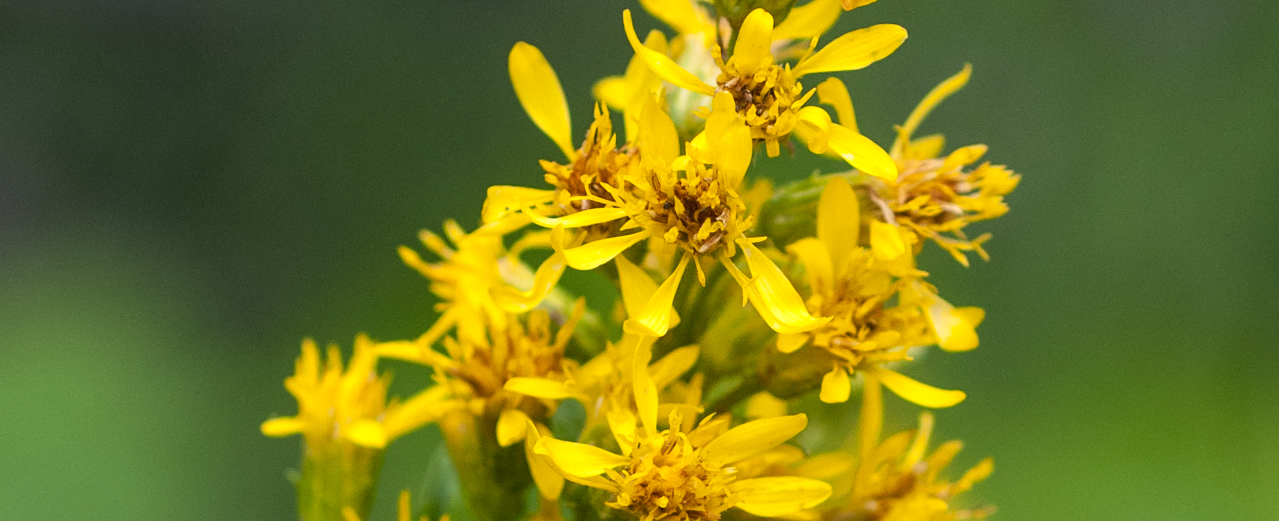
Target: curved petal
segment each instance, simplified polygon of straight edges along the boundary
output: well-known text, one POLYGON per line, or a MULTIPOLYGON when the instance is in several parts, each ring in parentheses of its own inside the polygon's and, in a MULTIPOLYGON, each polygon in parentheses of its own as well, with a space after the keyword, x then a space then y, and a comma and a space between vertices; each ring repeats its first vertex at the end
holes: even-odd
POLYGON ((604 207, 574 212, 562 217, 545 217, 529 209, 524 212, 534 223, 547 228, 553 228, 557 226, 563 226, 567 228, 578 228, 607 222, 626 217, 627 215, 624 209, 615 207, 604 207))
POLYGON ((894 371, 880 367, 872 367, 864 369, 872 373, 887 387, 901 397, 918 405, 931 408, 943 408, 955 405, 963 401, 967 397, 964 392, 957 390, 946 390, 930 386, 917 381, 894 371))
POLYGON ((770 65, 773 60, 771 49, 774 20, 773 16, 763 9, 757 8, 750 12, 741 24, 729 63, 730 70, 735 69, 738 76, 745 77, 751 77, 758 69, 770 65))
POLYGON ((878 145, 868 138, 844 126, 832 123, 828 130, 828 145, 831 151, 837 154, 854 167, 867 174, 884 179, 891 182, 896 181, 898 174, 897 167, 891 156, 878 145))
POLYGON ((693 345, 675 349, 648 367, 648 372, 653 380, 655 385, 659 389, 663 388, 668 384, 691 369, 696 362, 700 351, 699 346, 693 345))
POLYGON ((870 224, 870 242, 873 252, 878 259, 886 261, 896 259, 905 253, 907 247, 898 230, 897 226, 873 219, 870 224))
POLYGON ((851 380, 846 370, 841 367, 836 367, 826 374, 823 378, 819 397, 822 402, 829 403, 841 403, 845 402, 849 399, 851 392, 851 380))
POLYGON ((596 476, 610 469, 631 462, 630 458, 615 454, 595 446, 579 443, 562 441, 551 437, 542 437, 536 444, 534 450, 535 454, 546 455, 561 470, 567 474, 582 478, 596 476))
POLYGON ((730 484, 730 489, 738 493, 738 501, 733 506, 760 517, 778 517, 816 506, 827 500, 832 495, 832 488, 830 484, 815 479, 791 476, 772 476, 741 480, 730 484))
POLYGON ((488 223, 496 220, 511 212, 520 210, 530 205, 537 205, 551 202, 554 198, 555 190, 536 189, 516 186, 498 185, 489 187, 482 208, 482 221, 488 223))
POLYGON ((508 66, 511 80, 518 98, 533 122, 560 148, 567 158, 575 158, 575 151, 571 144, 571 129, 569 112, 564 93, 557 76, 540 51, 535 47, 524 42, 517 42, 510 51, 508 66))
POLYGON ((261 432, 265 435, 271 437, 282 437, 300 433, 304 431, 307 425, 306 422, 296 417, 282 417, 270 419, 261 425, 261 432))
MULTIPOLYGON (((658 285, 651 278, 648 273, 635 265, 623 256, 619 255, 615 259, 619 275, 619 285, 624 307, 628 317, 634 318, 641 315, 645 306, 658 289, 658 285)), ((670 327, 677 325, 680 319, 673 307, 670 312, 670 327)))
POLYGON ((900 26, 892 24, 880 24, 847 33, 830 42, 821 49, 802 60, 797 64, 793 71, 795 78, 811 73, 844 71, 861 69, 889 55, 903 43, 907 36, 906 30, 900 26))
POLYGON ((530 377, 514 377, 507 380, 503 387, 504 390, 538 398, 553 400, 559 400, 575 396, 576 392, 564 382, 542 378, 530 377))
POLYGON ((579 270, 591 270, 611 260, 628 248, 652 234, 646 231, 642 231, 637 233, 616 237, 605 238, 575 247, 562 250, 568 265, 579 270))
POLYGON ((819 36, 831 27, 837 20, 841 10, 840 0, 814 0, 804 5, 793 8, 783 21, 774 28, 771 36, 774 41, 787 39, 806 40, 819 36))
POLYGON ((536 485, 543 497, 552 501, 557 500, 562 491, 564 480, 551 466, 547 460, 547 456, 535 453, 534 449, 542 437, 541 430, 530 420, 526 420, 526 432, 524 448, 531 474, 536 485))
POLYGON ((820 196, 817 211, 817 237, 826 248, 830 256, 829 260, 834 277, 839 278, 846 272, 849 257, 858 247, 860 227, 860 214, 859 201, 850 184, 842 178, 836 177, 829 181, 820 196))
POLYGON ((554 288, 565 270, 566 263, 565 256, 561 253, 555 253, 540 265, 534 276, 534 283, 528 292, 521 292, 509 286, 500 286, 490 290, 491 297, 497 306, 507 312, 520 313, 528 311, 539 304, 554 288))
POLYGON ((700 450, 704 458, 714 460, 722 464, 730 464, 770 450, 803 431, 808 422, 806 414, 799 414, 760 419, 748 422, 733 428, 709 442, 700 450))
POLYGON ((705 83, 695 75, 684 69, 671 58, 661 53, 645 47, 639 40, 634 29, 629 9, 623 12, 625 28, 628 40, 636 54, 647 64, 650 69, 665 80, 679 87, 705 95, 713 95, 715 88, 705 83))
POLYGON ((658 288, 647 301, 639 313, 623 323, 624 330, 630 333, 659 337, 664 336, 671 325, 670 319, 673 307, 673 300, 688 263, 692 255, 686 253, 670 276, 658 288))
POLYGON ((828 105, 835 109, 838 123, 858 133, 854 109, 847 89, 843 82, 835 77, 829 77, 816 87, 820 103, 828 105))
POLYGON ((381 424, 376 421, 367 419, 361 419, 346 427, 342 434, 347 439, 353 443, 360 446, 379 449, 384 448, 389 440, 381 424))
POLYGON ((912 111, 903 125, 899 129, 898 138, 893 147, 894 156, 904 152, 899 149, 906 144, 925 117, 943 100, 966 85, 971 75, 971 64, 965 64, 964 68, 958 73, 948 78, 932 89, 925 97, 912 111))
POLYGON ((782 333, 793 333, 809 331, 828 322, 830 318, 817 318, 809 314, 803 301, 783 272, 755 245, 744 241, 739 241, 751 271, 752 283, 745 289, 752 304, 773 330, 782 333))
POLYGON ((713 29, 706 17, 698 12, 690 0, 640 0, 640 4, 651 14, 671 27, 681 34, 688 34, 704 32, 713 29))
POLYGON ((833 286, 834 277, 830 254, 826 245, 818 239, 809 237, 800 240, 787 246, 786 250, 791 254, 796 256, 804 266, 810 287, 815 294, 828 294, 833 286))
POLYGON ((462 406, 462 402, 454 398, 449 386, 437 385, 418 393, 392 410, 387 413, 382 425, 388 439, 393 439, 412 431, 427 423, 437 421, 445 414, 462 406))
POLYGON ((659 405, 656 385, 647 368, 652 356, 652 337, 640 337, 634 352, 632 362, 632 390, 638 413, 646 432, 650 436, 657 433, 656 425, 659 405))
POLYGON ((531 424, 531 420, 524 412, 517 409, 503 409, 499 416, 496 427, 496 437, 500 446, 504 447, 508 447, 523 440, 526 436, 528 432, 528 425, 531 424))
POLYGON ((968 165, 980 159, 987 151, 988 147, 983 144, 976 144, 958 148, 948 155, 942 166, 937 171, 943 173, 959 167, 968 165))

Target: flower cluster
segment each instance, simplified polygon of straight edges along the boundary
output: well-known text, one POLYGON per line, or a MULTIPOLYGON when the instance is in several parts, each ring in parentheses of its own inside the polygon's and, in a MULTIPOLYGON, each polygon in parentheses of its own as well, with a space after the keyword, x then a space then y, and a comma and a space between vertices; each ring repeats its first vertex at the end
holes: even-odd
MULTIPOLYGON (((842 0, 642 0, 640 4, 674 32, 652 31, 641 41, 629 10, 622 12, 619 34, 635 53, 624 73, 597 82, 592 122, 581 141, 575 141, 567 101, 554 69, 535 46, 519 41, 509 52, 509 72, 516 95, 530 118, 564 155, 538 162, 542 180, 490 187, 474 230, 446 221, 442 236, 424 230, 419 237, 429 256, 401 246, 402 261, 428 279, 440 318, 417 338, 378 342, 360 335, 345 370, 336 346, 322 363, 315 343, 308 341, 286 386, 298 401, 298 415, 268 420, 261 428, 267 436, 304 435, 305 447, 298 485, 300 517, 306 521, 366 519, 384 448, 392 440, 427 423, 438 425, 455 468, 464 504, 450 505, 484 521, 531 519, 712 521, 725 518, 933 521, 984 517, 994 510, 957 497, 994 470, 987 458, 952 482, 941 474, 961 445, 950 441, 929 453, 933 416, 922 412, 918 429, 883 437, 883 389, 924 408, 952 407, 966 394, 925 384, 906 375, 911 362, 935 347, 948 353, 974 350, 983 309, 951 305, 916 262, 931 242, 967 267, 969 251, 987 260, 987 234, 969 237, 968 224, 1001 216, 1019 177, 1003 166, 979 162, 987 147, 974 144, 945 153, 942 136, 912 137, 927 114, 969 80, 970 66, 938 85, 910 114, 887 150, 859 132, 849 91, 832 73, 862 69, 890 55, 907 37, 906 29, 889 23, 829 36, 840 14, 872 2, 842 0), (792 440, 810 424, 805 407, 837 407, 860 394, 858 428, 832 452, 812 453, 792 440), (794 142, 832 160, 833 172, 778 186, 750 175, 752 165, 796 150, 794 142), (380 359, 403 360, 429 370, 434 383, 406 400, 386 400, 388 377, 377 372, 380 359), (558 284, 568 269, 587 271, 617 286, 618 302, 586 302, 558 284), (574 422, 558 412, 567 400, 582 405, 574 422)), ((401 520, 410 518, 407 492, 401 499, 401 520)))

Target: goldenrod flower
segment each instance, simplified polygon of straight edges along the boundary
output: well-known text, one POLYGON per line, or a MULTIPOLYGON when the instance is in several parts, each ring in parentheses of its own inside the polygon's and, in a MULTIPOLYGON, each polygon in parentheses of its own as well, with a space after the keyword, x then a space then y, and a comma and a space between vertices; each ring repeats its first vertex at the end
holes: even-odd
POLYGON ((932 415, 926 412, 921 414, 920 426, 917 430, 900 432, 889 437, 867 453, 856 469, 852 493, 843 504, 827 512, 825 518, 831 520, 852 518, 885 521, 949 521, 957 519, 982 519, 994 511, 991 507, 966 510, 954 510, 951 505, 955 497, 990 475, 994 467, 991 458, 984 459, 953 482, 943 479, 940 474, 962 448, 962 442, 955 440, 944 443, 931 453, 927 453, 929 441, 934 422, 932 415))
POLYGON ((354 353, 344 372, 338 347, 331 344, 322 365, 318 347, 312 339, 303 340, 302 353, 295 363, 295 374, 285 380, 285 386, 297 400, 299 412, 296 416, 275 418, 262 424, 261 429, 265 435, 275 437, 302 434, 306 439, 308 451, 318 451, 327 445, 343 441, 365 447, 381 449, 390 441, 438 417, 444 410, 437 405, 439 392, 426 391, 403 403, 386 401, 386 388, 390 379, 376 374, 377 354, 374 341, 361 334, 355 341, 354 353))
POLYGON ((792 132, 797 132, 815 153, 833 152, 864 172, 886 178, 896 178, 896 168, 888 154, 871 140, 848 128, 832 122, 823 109, 803 106, 814 91, 805 92, 798 79, 807 74, 861 69, 891 53, 904 41, 907 32, 898 25, 883 24, 841 35, 819 51, 811 52, 816 44, 815 36, 809 50, 794 66, 776 64, 772 49, 774 41, 773 16, 759 8, 747 16, 738 32, 732 56, 727 62, 723 61, 717 47, 711 50, 720 69, 715 86, 711 86, 664 54, 644 46, 635 34, 629 10, 624 11, 624 25, 632 48, 656 74, 676 86, 708 96, 723 92, 731 94, 734 107, 747 123, 753 140, 765 142, 768 156, 775 157, 792 132))
POLYGON ((969 240, 963 229, 970 223, 995 218, 1003 215, 1009 210, 1002 197, 1015 189, 1021 177, 1004 167, 986 162, 967 172, 963 169, 982 157, 987 150, 986 145, 978 144, 959 148, 944 157, 939 157, 945 143, 943 135, 936 134, 912 140, 912 135, 929 112, 944 99, 965 85, 971 75, 971 66, 966 65, 961 72, 945 80, 931 91, 911 113, 904 124, 898 127, 898 135, 892 149, 892 155, 900 173, 896 178, 874 185, 871 195, 883 208, 884 219, 935 242, 966 267, 969 263, 964 251, 974 251, 986 261, 990 258, 981 245, 991 237, 988 233, 969 240))
POLYGON ((964 400, 964 392, 938 389, 918 382, 882 366, 888 363, 909 359, 908 348, 936 343, 949 352, 976 348, 977 338, 974 328, 984 315, 979 308, 955 308, 937 296, 919 278, 924 274, 913 269, 900 271, 895 262, 911 263, 909 252, 895 250, 887 263, 872 251, 886 249, 872 236, 872 249, 860 247, 860 204, 851 186, 843 178, 833 178, 824 189, 818 203, 817 218, 817 237, 802 239, 786 248, 804 263, 812 293, 807 302, 812 312, 832 318, 830 322, 808 333, 779 335, 778 350, 792 352, 809 343, 826 350, 832 357, 832 369, 822 380, 820 399, 829 403, 846 402, 851 392, 850 374, 861 370, 866 378, 879 381, 907 400, 929 407, 947 407, 964 400))
POLYGON ((735 507, 760 517, 778 517, 817 505, 830 497, 830 485, 817 480, 790 476, 774 476, 738 479, 735 464, 767 452, 802 431, 808 422, 803 414, 752 421, 730 429, 727 419, 708 416, 694 429, 684 433, 681 411, 671 411, 668 430, 657 431, 658 406, 655 388, 647 369, 647 361, 651 354, 645 349, 637 349, 633 384, 639 419, 632 414, 622 414, 610 419, 610 426, 622 452, 616 454, 592 445, 570 442, 544 437, 536 444, 535 451, 548 457, 554 469, 568 479, 613 493, 607 506, 634 513, 642 519, 717 520, 725 509, 735 507))

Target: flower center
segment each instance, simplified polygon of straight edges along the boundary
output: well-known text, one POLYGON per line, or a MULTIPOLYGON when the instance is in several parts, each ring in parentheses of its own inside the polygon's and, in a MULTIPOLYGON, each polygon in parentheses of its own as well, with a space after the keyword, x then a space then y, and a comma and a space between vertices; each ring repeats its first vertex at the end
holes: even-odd
POLYGON ((633 464, 611 475, 619 486, 617 494, 609 506, 635 513, 642 519, 668 519, 680 521, 719 520, 722 512, 733 505, 727 485, 733 480, 733 475, 717 466, 704 462, 683 433, 667 433, 641 442, 632 453, 633 464))

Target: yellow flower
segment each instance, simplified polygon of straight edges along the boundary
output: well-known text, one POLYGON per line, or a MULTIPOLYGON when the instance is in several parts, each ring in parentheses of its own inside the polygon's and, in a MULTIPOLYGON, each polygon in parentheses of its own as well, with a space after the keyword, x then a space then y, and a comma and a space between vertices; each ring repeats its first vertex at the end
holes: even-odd
POLYGON ((693 429, 684 433, 681 412, 677 409, 670 413, 667 430, 657 430, 658 405, 654 383, 647 367, 650 350, 636 349, 633 384, 639 419, 632 414, 619 414, 610 419, 610 427, 620 447, 621 455, 590 445, 543 437, 534 450, 550 459, 553 468, 567 479, 611 492, 610 507, 631 512, 645 520, 668 518, 683 521, 694 519, 717 520, 725 509, 735 507, 760 517, 779 517, 818 505, 830 496, 831 486, 818 480, 789 476, 773 476, 738 479, 735 465, 773 449, 804 429, 808 421, 803 414, 752 421, 731 429, 726 418, 706 417, 693 429))
POLYGON ((810 332, 779 335, 778 350, 792 352, 810 343, 823 349, 831 355, 832 369, 822 380, 820 399, 829 403, 846 402, 851 392, 850 373, 861 371, 866 379, 881 382, 903 398, 927 407, 947 407, 958 403, 966 397, 963 392, 938 389, 918 382, 882 366, 889 363, 909 359, 908 348, 936 343, 947 351, 961 351, 977 347, 975 327, 983 315, 979 308, 955 308, 937 296, 918 278, 924 274, 913 269, 899 271, 893 262, 910 262, 908 251, 895 248, 887 263, 872 250, 891 249, 881 243, 888 240, 871 238, 872 249, 860 247, 860 212, 858 199, 850 185, 843 178, 833 178, 824 189, 818 203, 817 218, 817 237, 802 239, 787 248, 804 263, 812 293, 807 302, 812 312, 833 318, 829 323, 810 332), (896 296, 896 305, 889 305, 896 296))
POLYGON ((299 412, 296 416, 275 418, 262 423, 261 430, 266 436, 276 437, 301 434, 305 437, 308 452, 322 451, 328 445, 342 441, 365 447, 381 449, 390 441, 438 417, 446 410, 438 405, 439 392, 422 392, 405 403, 394 401, 386 404, 386 389, 390 378, 376 375, 377 352, 374 342, 362 335, 355 339, 354 354, 344 372, 338 346, 330 346, 322 366, 318 347, 310 338, 303 342, 301 355, 295 363, 295 374, 285 380, 285 386, 297 400, 299 412))
POLYGON ((837 38, 820 50, 811 52, 816 43, 815 36, 809 50, 794 66, 776 64, 771 50, 775 39, 773 16, 758 8, 746 17, 738 33, 732 56, 726 63, 720 58, 718 49, 711 50, 721 70, 715 86, 711 86, 664 54, 644 46, 635 34, 629 10, 624 11, 624 25, 632 48, 657 75, 676 86, 708 96, 727 91, 732 96, 733 106, 749 127, 752 140, 765 142, 768 156, 775 157, 780 153, 780 145, 795 131, 815 153, 833 152, 864 172, 884 178, 896 178, 896 168, 888 154, 872 141, 853 130, 833 122, 823 109, 802 106, 815 91, 805 93, 798 79, 807 74, 861 69, 891 53, 904 41, 907 32, 898 25, 884 24, 851 32, 837 38))
POLYGON ((951 509, 954 498, 989 476, 993 469, 993 461, 989 458, 984 459, 952 483, 939 475, 962 448, 962 442, 955 440, 944 443, 930 454, 926 454, 934 421, 932 415, 926 412, 921 414, 919 430, 900 432, 886 439, 867 454, 860 463, 855 474, 852 494, 843 504, 827 512, 826 519, 863 519, 883 521, 949 521, 957 519, 982 519, 994 511, 989 507, 967 510, 951 509))
POLYGON ((958 148, 943 158, 939 156, 944 146, 944 137, 937 134, 912 140, 911 136, 929 112, 944 99, 965 85, 971 73, 971 66, 966 65, 961 72, 945 80, 930 92, 912 112, 904 124, 898 127, 898 136, 892 148, 892 155, 900 173, 896 179, 889 179, 877 185, 871 196, 884 205, 885 219, 935 242, 966 267, 969 263, 964 251, 974 251, 986 261, 990 258, 981 245, 991 237, 988 233, 969 240, 963 229, 970 223, 995 218, 1003 215, 1009 210, 1002 197, 1015 189, 1021 177, 1004 167, 985 162, 968 171, 963 170, 986 154, 987 146, 979 144, 958 148))

